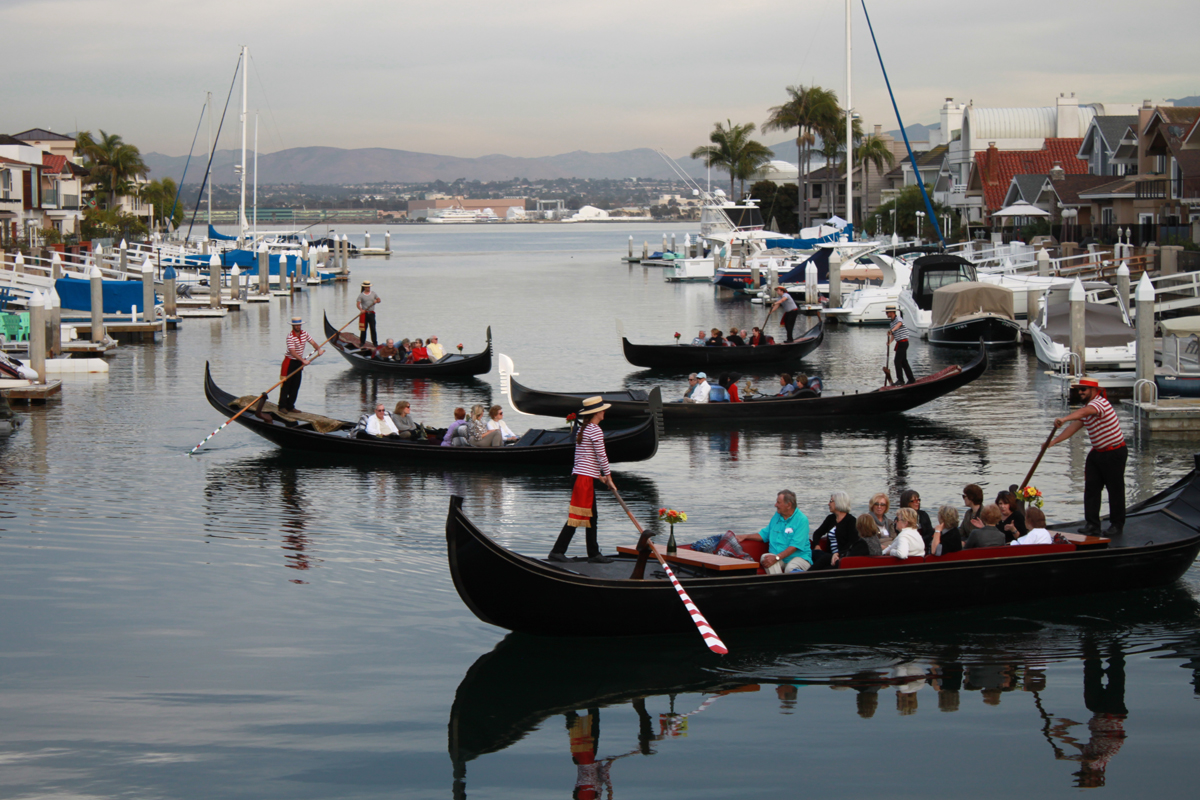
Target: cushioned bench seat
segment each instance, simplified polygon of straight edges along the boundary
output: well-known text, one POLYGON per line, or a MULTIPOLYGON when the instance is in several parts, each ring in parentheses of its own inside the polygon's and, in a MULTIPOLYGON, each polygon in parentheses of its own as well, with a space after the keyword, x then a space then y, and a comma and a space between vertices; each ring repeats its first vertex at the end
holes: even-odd
POLYGON ((968 549, 940 556, 912 556, 905 560, 898 559, 891 556, 851 556, 840 559, 838 567, 844 569, 871 567, 899 566, 907 564, 936 563, 975 560, 1006 557, 1017 557, 1056 553, 1072 552, 1077 548, 1073 543, 1064 544, 1003 546, 968 549))

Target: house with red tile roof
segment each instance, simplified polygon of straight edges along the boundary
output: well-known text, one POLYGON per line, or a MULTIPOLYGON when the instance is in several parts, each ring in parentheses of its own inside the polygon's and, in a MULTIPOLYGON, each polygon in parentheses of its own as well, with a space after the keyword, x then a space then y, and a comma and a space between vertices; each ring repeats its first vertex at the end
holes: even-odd
POLYGON ((1048 175, 1052 169, 1058 168, 1068 175, 1087 174, 1087 163, 1075 158, 1083 139, 1075 138, 1046 138, 1041 149, 1000 151, 992 142, 985 151, 976 153, 966 187, 964 206, 972 212, 969 219, 990 225, 992 214, 1004 207, 1014 177, 1020 175, 1048 175))

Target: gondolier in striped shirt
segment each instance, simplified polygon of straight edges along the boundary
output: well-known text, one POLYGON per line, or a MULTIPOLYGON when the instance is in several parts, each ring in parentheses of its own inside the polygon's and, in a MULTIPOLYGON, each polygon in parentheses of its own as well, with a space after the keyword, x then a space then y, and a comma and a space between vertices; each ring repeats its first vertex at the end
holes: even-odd
POLYGON ((611 473, 602 430, 598 427, 604 416, 604 412, 611 407, 599 395, 585 400, 579 416, 573 472, 574 480, 567 521, 547 558, 558 563, 568 561, 566 551, 577 528, 584 527, 588 561, 592 563, 610 563, 611 559, 601 555, 598 543, 597 526, 597 512, 594 483, 598 480, 612 488, 611 473))
POLYGON ((281 378, 291 375, 282 385, 279 406, 280 411, 296 411, 295 405, 302 379, 301 366, 307 366, 310 360, 304 357, 307 344, 311 343, 316 351, 314 357, 323 352, 315 339, 302 329, 303 320, 299 316, 291 319, 292 329, 286 340, 286 353, 281 366, 281 378))
POLYGON ((1086 523, 1078 532, 1088 535, 1101 534, 1100 521, 1101 490, 1108 490, 1110 526, 1102 532, 1106 537, 1122 534, 1126 515, 1124 476, 1128 453, 1124 436, 1118 418, 1104 391, 1095 380, 1085 378, 1079 381, 1080 392, 1085 405, 1081 408, 1055 420, 1055 426, 1069 423, 1064 432, 1050 442, 1051 446, 1067 440, 1085 426, 1092 446, 1086 458, 1084 498, 1086 523))
POLYGON ((902 385, 915 382, 915 377, 907 358, 907 353, 911 333, 897 312, 897 306, 890 305, 884 310, 889 321, 888 344, 895 343, 895 355, 896 385, 902 385))

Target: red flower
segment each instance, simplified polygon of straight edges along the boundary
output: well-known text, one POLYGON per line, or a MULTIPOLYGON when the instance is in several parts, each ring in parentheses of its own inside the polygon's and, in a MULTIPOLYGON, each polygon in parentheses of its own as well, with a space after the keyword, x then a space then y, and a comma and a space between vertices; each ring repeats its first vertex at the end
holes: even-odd
POLYGON ((567 415, 566 420, 568 422, 572 422, 576 420, 577 416, 575 413, 570 413, 572 414, 567 415))

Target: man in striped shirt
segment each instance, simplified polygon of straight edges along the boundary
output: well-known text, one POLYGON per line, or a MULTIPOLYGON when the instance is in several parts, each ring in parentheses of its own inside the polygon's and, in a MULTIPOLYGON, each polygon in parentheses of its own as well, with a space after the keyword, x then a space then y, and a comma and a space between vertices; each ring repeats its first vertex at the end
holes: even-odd
POLYGON ((316 351, 313 357, 320 356, 323 352, 315 339, 302 328, 303 318, 295 317, 291 320, 292 328, 286 339, 286 354, 281 367, 281 378, 289 376, 283 384, 278 406, 281 411, 296 411, 295 405, 302 379, 302 367, 307 366, 311 360, 304 357, 306 345, 311 343, 316 351))
POLYGON ((897 386, 915 382, 915 377, 907 359, 907 352, 909 345, 910 332, 899 315, 895 306, 888 306, 885 312, 889 321, 888 344, 895 342, 895 358, 896 380, 897 386))
POLYGON ((1051 446, 1067 440, 1085 426, 1092 446, 1085 462, 1085 524, 1078 532, 1088 535, 1100 535, 1101 489, 1108 491, 1110 518, 1110 527, 1102 532, 1108 537, 1122 534, 1126 513, 1124 474, 1128 452, 1118 418, 1104 391, 1094 379, 1081 379, 1078 384, 1085 406, 1054 421, 1059 426, 1069 423, 1063 433, 1050 442, 1051 446))

